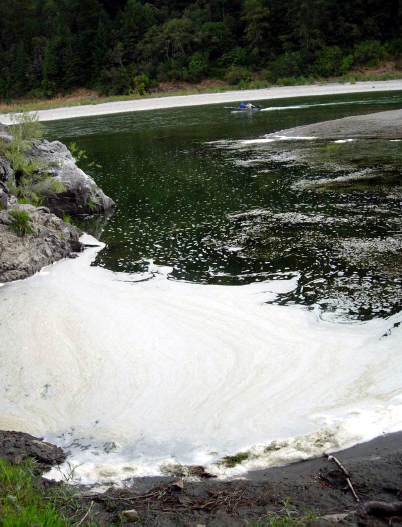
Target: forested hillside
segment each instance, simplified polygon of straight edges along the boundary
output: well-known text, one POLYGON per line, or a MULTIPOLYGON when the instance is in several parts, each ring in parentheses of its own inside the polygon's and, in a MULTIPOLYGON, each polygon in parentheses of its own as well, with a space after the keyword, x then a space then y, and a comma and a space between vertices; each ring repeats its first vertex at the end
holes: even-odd
POLYGON ((256 79, 273 82, 284 77, 327 77, 344 74, 357 65, 373 66, 390 57, 402 68, 402 0, 153 0, 149 2, 142 0, 0 0, 0 97, 5 100, 26 95, 41 97, 82 87, 93 89, 105 94, 142 93, 158 83, 174 79, 195 83, 205 78, 217 78, 236 85, 256 79))

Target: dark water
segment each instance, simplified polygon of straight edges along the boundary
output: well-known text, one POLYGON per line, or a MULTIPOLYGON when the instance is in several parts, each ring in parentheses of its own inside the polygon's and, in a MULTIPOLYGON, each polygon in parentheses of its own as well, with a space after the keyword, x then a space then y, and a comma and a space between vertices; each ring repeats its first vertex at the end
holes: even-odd
MULTIPOLYGON (((225 113, 221 105, 134 113, 53 122, 48 124, 50 138, 69 143, 73 141, 103 168, 94 169, 81 162, 81 166, 118 204, 117 211, 102 228, 101 240, 107 244, 94 263, 115 271, 139 272, 148 269, 149 262, 174 268, 169 278, 208 284, 241 285, 252 281, 281 278, 300 273, 298 290, 279 298, 281 303, 299 303, 343 316, 362 319, 388 315, 401 309, 400 251, 401 205, 398 200, 365 192, 347 194, 306 191, 298 185, 299 181, 332 176, 322 169, 292 161, 292 145, 286 143, 244 145, 242 141, 256 138, 291 127, 358 114, 395 109, 402 107, 402 92, 381 94, 367 94, 261 101, 262 106, 273 109, 249 115, 225 113), (396 241, 390 254, 387 242, 391 236, 396 241), (373 264, 373 243, 376 254, 373 264)), ((90 227, 99 235, 99 223, 90 227)))

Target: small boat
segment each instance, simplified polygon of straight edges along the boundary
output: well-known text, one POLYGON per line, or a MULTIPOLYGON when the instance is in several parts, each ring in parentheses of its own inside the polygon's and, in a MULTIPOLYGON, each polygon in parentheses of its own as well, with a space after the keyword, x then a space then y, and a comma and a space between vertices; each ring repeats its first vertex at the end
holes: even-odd
POLYGON ((262 106, 258 105, 257 106, 253 106, 252 108, 243 107, 245 108, 235 107, 223 107, 230 113, 243 113, 259 111, 262 109, 262 106))

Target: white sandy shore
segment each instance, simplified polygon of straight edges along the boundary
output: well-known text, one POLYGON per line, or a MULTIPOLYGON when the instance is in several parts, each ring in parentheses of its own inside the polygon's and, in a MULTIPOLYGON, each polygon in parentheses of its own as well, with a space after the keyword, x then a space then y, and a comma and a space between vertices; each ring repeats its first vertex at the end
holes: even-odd
MULTIPOLYGON (((321 85, 275 87, 265 89, 236 91, 217 93, 166 97, 112 102, 100 104, 76 106, 47 110, 41 110, 37 112, 40 121, 48 121, 72 118, 104 115, 139 111, 163 109, 187 106, 193 106, 239 102, 243 100, 251 100, 256 101, 280 99, 294 97, 303 97, 325 95, 336 95, 340 94, 402 90, 402 80, 387 81, 359 82, 355 84, 341 84, 337 83, 321 85)), ((0 114, 0 122, 4 124, 11 124, 10 114, 0 114)))

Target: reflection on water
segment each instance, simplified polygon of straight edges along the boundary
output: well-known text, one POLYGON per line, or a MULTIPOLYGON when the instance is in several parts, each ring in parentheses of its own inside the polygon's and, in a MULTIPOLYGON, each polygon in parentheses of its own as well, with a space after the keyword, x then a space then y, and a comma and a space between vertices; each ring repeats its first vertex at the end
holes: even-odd
POLYGON ((80 119, 49 124, 51 136, 67 142, 72 139, 103 167, 99 170, 86 169, 104 190, 118 203, 118 209, 106 225, 90 231, 102 238, 106 245, 94 264, 116 271, 145 272, 152 260, 156 265, 171 266, 170 279, 209 284, 240 285, 276 277, 280 279, 300 272, 299 286, 291 293, 282 295, 276 302, 284 304, 293 303, 315 306, 338 315, 364 319, 391 314, 401 310, 401 285, 399 264, 401 223, 399 201, 365 192, 346 194, 316 192, 304 189, 300 182, 333 177, 320 167, 313 167, 296 161, 289 141, 276 143, 244 143, 286 128, 361 113, 399 108, 402 101, 402 93, 372 94, 260 102, 265 110, 251 115, 228 114, 221 106, 189 108, 80 119))

